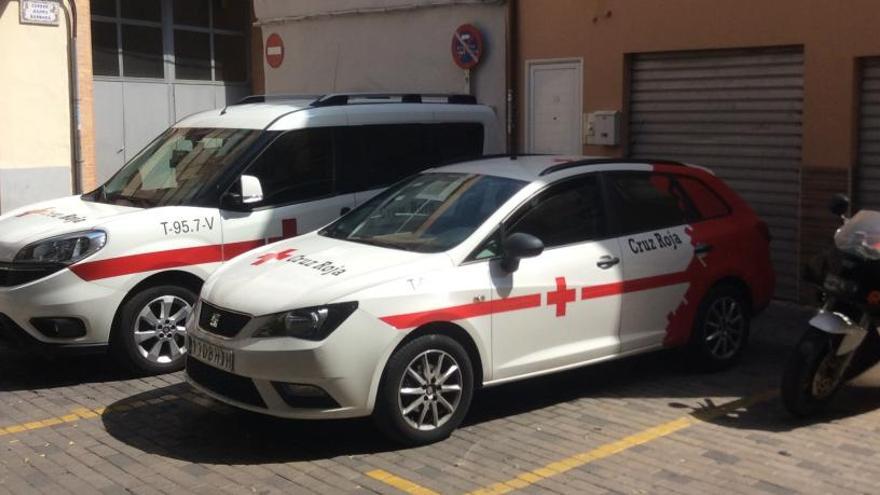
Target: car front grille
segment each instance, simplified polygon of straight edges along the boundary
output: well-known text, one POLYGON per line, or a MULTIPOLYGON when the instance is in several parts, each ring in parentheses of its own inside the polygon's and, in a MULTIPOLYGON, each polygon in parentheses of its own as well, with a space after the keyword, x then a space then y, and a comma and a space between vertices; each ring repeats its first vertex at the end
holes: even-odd
POLYGON ((267 407, 251 379, 223 371, 187 355, 186 366, 186 373, 194 382, 217 394, 242 403, 262 408, 267 407))
POLYGON ((199 327, 205 331, 218 335, 229 338, 236 336, 247 323, 251 320, 250 316, 221 309, 202 301, 199 317, 199 327))
POLYGON ((0 262, 0 287, 10 287, 20 285, 37 280, 50 275, 64 268, 64 265, 54 264, 31 264, 0 262))

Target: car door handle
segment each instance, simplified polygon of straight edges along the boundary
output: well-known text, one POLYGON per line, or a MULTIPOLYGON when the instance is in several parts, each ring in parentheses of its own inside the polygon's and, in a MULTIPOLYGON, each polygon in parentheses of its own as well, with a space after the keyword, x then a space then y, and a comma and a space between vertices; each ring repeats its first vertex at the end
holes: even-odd
POLYGON ((343 216, 349 213, 352 209, 351 207, 342 207, 340 211, 340 216, 343 216))
POLYGON ((608 269, 616 265, 620 262, 620 258, 606 255, 601 257, 597 263, 597 266, 602 269, 608 269))
POLYGON ((713 250, 713 246, 709 244, 702 243, 695 245, 694 253, 697 254, 704 254, 708 253, 713 250))

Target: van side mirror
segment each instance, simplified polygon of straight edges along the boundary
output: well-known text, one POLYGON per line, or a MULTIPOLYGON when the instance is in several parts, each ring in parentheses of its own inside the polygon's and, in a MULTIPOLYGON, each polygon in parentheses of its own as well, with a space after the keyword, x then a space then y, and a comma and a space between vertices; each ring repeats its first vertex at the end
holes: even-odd
POLYGON ((242 175, 240 179, 241 183, 241 204, 250 204, 257 203, 263 200, 263 191, 260 180, 257 177, 248 175, 242 175))
POLYGON ((544 245, 542 241, 533 235, 525 233, 513 233, 502 241, 503 254, 501 260, 501 266, 506 272, 511 273, 518 270, 520 260, 524 258, 536 257, 542 253, 544 249, 544 245))
POLYGON ((830 210, 834 215, 838 216, 842 216, 846 214, 850 207, 850 200, 848 196, 844 194, 838 193, 833 196, 829 206, 830 210))

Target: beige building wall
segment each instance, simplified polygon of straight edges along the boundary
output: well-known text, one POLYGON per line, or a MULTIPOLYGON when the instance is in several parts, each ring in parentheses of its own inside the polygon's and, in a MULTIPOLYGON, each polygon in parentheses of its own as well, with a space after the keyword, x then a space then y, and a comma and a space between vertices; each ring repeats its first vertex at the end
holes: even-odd
MULTIPOLYGON (((469 0, 305 0, 294 2, 279 0, 255 0, 256 23, 262 28, 263 44, 271 33, 278 33, 284 41, 285 59, 280 67, 272 69, 261 56, 265 74, 266 93, 320 94, 330 92, 466 92, 465 74, 452 60, 451 43, 454 30, 462 24, 471 23, 481 30, 485 39, 486 55, 479 66, 472 71, 471 88, 478 100, 493 107, 498 117, 498 130, 506 129, 506 26, 507 4, 499 1, 469 0)), ((503 144, 503 134, 497 144, 503 144)))
MULTIPOLYGON (((520 0, 518 9, 520 54, 517 71, 520 76, 519 87, 524 88, 525 61, 554 58, 581 58, 583 62, 583 112, 602 110, 626 111, 628 55, 649 52, 779 46, 802 46, 805 60, 802 158, 800 178, 800 260, 805 260, 827 246, 838 221, 825 210, 831 192, 850 191, 857 158, 859 57, 880 56, 880 1, 871 0, 520 0)), ((622 147, 584 146, 584 153, 613 156, 626 152, 622 147)), ((519 94, 519 122, 523 123, 526 94, 519 94)), ((627 142, 626 128, 620 142, 627 142)), ((804 285, 804 296, 811 291, 804 285)))
POLYGON ((68 47, 69 25, 62 19, 58 26, 29 25, 19 23, 19 3, 15 0, 0 0, 0 62, 3 68, 3 76, 0 80, 0 212, 36 201, 71 194, 71 138, 69 92, 68 47))

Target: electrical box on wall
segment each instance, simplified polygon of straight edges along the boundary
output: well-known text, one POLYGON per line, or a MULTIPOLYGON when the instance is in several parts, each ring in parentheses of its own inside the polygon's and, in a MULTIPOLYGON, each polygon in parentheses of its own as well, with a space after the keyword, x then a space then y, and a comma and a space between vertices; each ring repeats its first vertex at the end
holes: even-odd
POLYGON ((590 145, 596 145, 615 146, 619 144, 620 111, 596 111, 585 115, 586 143, 590 145))

